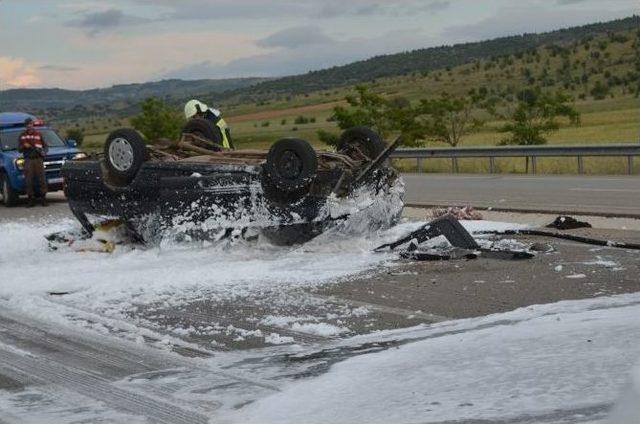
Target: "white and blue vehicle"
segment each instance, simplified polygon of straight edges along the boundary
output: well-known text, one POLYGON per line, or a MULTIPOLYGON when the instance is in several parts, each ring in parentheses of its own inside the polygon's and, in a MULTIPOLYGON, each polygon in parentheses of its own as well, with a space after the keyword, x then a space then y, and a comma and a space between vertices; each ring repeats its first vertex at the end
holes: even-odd
POLYGON ((64 140, 51 128, 45 125, 43 121, 30 114, 18 112, 6 112, 0 114, 0 195, 5 206, 13 206, 17 204, 20 195, 26 194, 26 189, 24 171, 24 157, 18 150, 18 140, 21 132, 25 130, 24 121, 28 118, 32 119, 43 136, 49 147, 47 155, 44 162, 49 192, 63 190, 63 179, 61 173, 61 169, 65 162, 70 160, 86 158, 86 154, 82 153, 77 147, 77 143, 72 140, 64 140))

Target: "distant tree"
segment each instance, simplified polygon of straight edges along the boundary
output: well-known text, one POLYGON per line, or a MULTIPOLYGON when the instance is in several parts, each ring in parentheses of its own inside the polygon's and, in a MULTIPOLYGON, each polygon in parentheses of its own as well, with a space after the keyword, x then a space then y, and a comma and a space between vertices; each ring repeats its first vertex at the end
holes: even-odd
POLYGON ((68 140, 72 140, 76 141, 79 146, 83 144, 82 143, 84 139, 84 131, 79 128, 71 128, 66 131, 66 136, 64 137, 68 140))
POLYGON ((287 120, 286 119, 282 119, 280 124, 283 126, 287 124, 287 120))
POLYGON ((338 106, 334 108, 333 117, 341 129, 346 129, 357 126, 366 126, 371 128, 384 135, 391 130, 389 120, 387 115, 388 107, 388 102, 381 96, 372 92, 365 86, 360 85, 355 88, 357 95, 348 95, 345 99, 350 107, 338 106))
POLYGON ((427 138, 456 147, 461 143, 463 137, 472 131, 482 126, 483 122, 473 116, 473 109, 478 105, 466 98, 459 98, 444 96, 438 99, 426 100, 422 100, 420 105, 419 114, 425 122, 425 133, 427 138))
POLYGON ((140 104, 141 112, 140 114, 131 119, 132 126, 139 131, 150 141, 166 138, 175 139, 179 137, 184 121, 181 114, 180 115, 159 98, 152 97, 145 100, 140 104))
POLYGON ((569 104, 570 98, 561 93, 549 94, 529 89, 521 92, 518 97, 518 102, 514 111, 509 114, 511 116, 502 116, 510 121, 502 126, 498 131, 511 134, 499 143, 503 145, 513 144, 518 145, 538 145, 547 143, 546 135, 559 129, 560 125, 558 121, 558 117, 567 117, 572 124, 579 124, 580 116, 573 106, 569 104))
POLYGON ((596 82, 593 88, 591 89, 590 93, 593 97, 594 99, 598 100, 602 100, 606 98, 606 97, 609 93, 609 86, 601 81, 596 81, 596 82))
MULTIPOLYGON (((350 108, 339 106, 334 109, 334 116, 339 128, 346 129, 357 126, 368 126, 386 137, 392 132, 401 133, 403 140, 403 144, 409 146, 418 146, 429 140, 446 143, 452 146, 459 145, 463 137, 482 123, 473 116, 473 108, 482 107, 481 102, 487 94, 486 89, 481 91, 482 95, 474 91, 473 98, 460 98, 445 96, 435 99, 424 99, 417 106, 412 106, 408 100, 401 98, 388 100, 377 94, 372 92, 367 87, 361 86, 357 88, 357 95, 347 97, 350 108)), ((318 133, 319 138, 325 142, 334 140, 324 133, 318 133)))

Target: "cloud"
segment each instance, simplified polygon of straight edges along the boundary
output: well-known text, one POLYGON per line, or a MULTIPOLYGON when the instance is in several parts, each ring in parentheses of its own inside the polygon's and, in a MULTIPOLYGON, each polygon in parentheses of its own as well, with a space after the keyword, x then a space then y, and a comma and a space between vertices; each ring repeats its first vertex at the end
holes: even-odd
POLYGON ((89 35, 96 35, 97 33, 121 26, 147 22, 149 22, 148 19, 127 15, 121 10, 112 8, 106 10, 94 12, 86 12, 79 18, 68 21, 68 25, 79 27, 85 29, 89 35))
POLYGON ((562 5, 569 5, 587 2, 589 0, 557 0, 557 4, 562 5))
POLYGON ((531 5, 518 5, 505 7, 499 10, 494 16, 466 25, 453 26, 445 29, 442 35, 452 42, 479 41, 499 37, 529 33, 536 33, 592 23, 596 20, 604 21, 626 17, 631 15, 633 11, 597 10, 589 10, 582 8, 577 8, 565 13, 559 13, 552 8, 548 8, 531 5))
MULTIPOLYGON (((169 32, 157 33, 146 33, 133 35, 116 32, 99 39, 100 52, 106 52, 92 60, 81 63, 82 72, 73 73, 73 87, 90 88, 109 85, 162 79, 165 73, 188 64, 196 64, 208 61, 211 66, 220 66, 227 62, 242 57, 249 57, 260 53, 264 49, 255 45, 253 38, 244 34, 207 31, 195 31, 189 32, 174 30, 169 32)), ((50 72, 47 76, 52 78, 47 81, 48 84, 69 86, 69 74, 50 72)), ((73 44, 75 51, 92 50, 96 40, 80 36, 73 44)))
POLYGON ((134 0, 139 4, 165 7, 167 11, 163 17, 166 19, 211 20, 236 19, 244 19, 299 18, 320 18, 327 19, 346 16, 371 16, 375 15, 386 16, 412 15, 418 13, 436 13, 449 7, 450 0, 352 0, 348 1, 340 0, 273 0, 269 1, 261 0, 245 0, 241 1, 231 0, 183 0, 179 2, 172 0, 134 0))
POLYGON ((44 71, 63 72, 71 72, 80 70, 80 68, 76 67, 65 66, 59 65, 43 65, 38 67, 38 70, 44 71))
POLYGON ((41 80, 34 66, 27 63, 24 59, 0 56, 0 81, 2 85, 0 89, 6 89, 30 87, 39 84, 41 80))
POLYGON ((257 45, 263 47, 271 47, 298 48, 304 46, 333 43, 335 41, 324 34, 319 27, 293 27, 274 33, 267 37, 256 42, 257 45))
POLYGON ((423 47, 434 41, 425 37, 419 29, 406 29, 408 30, 385 33, 373 38, 332 39, 320 32, 321 39, 329 41, 319 44, 315 44, 310 49, 308 44, 292 45, 288 47, 265 53, 253 55, 229 61, 225 64, 217 64, 205 61, 177 68, 160 76, 164 78, 179 78, 188 79, 242 77, 255 76, 270 77, 297 74, 350 63, 354 61, 366 59, 376 55, 392 53, 423 47))

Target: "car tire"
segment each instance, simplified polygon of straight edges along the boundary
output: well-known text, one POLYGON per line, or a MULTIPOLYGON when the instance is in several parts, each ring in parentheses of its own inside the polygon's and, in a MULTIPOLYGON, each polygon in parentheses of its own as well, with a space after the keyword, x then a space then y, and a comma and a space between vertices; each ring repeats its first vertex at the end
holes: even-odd
POLYGON ((223 138, 219 127, 209 120, 201 118, 194 118, 189 120, 182 130, 182 134, 192 134, 208 140, 214 144, 217 151, 222 150, 223 138))
POLYGON ((337 150, 339 153, 344 154, 354 159, 362 159, 361 156, 364 155, 370 161, 374 160, 387 148, 386 144, 378 133, 367 127, 354 127, 343 132, 338 141, 337 150))
POLYGON ((105 163, 112 183, 122 186, 127 185, 134 179, 143 163, 148 159, 148 152, 143 138, 136 130, 123 128, 113 131, 107 138, 104 148, 105 163))
POLYGON ((2 202, 6 207, 10 207, 15 206, 18 202, 19 196, 17 192, 13 188, 10 184, 8 178, 4 173, 0 173, 0 195, 2 195, 2 202))
POLYGON ((262 185, 266 196, 272 200, 287 201, 297 200, 306 194, 316 175, 318 164, 316 152, 307 141, 293 138, 288 138, 280 140, 273 144, 268 153, 266 161, 263 167, 263 176, 262 185))

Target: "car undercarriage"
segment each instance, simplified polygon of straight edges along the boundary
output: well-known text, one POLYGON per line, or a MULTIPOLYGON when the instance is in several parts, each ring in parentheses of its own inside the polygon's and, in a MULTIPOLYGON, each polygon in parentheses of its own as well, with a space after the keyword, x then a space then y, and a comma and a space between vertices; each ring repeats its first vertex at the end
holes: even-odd
POLYGON ((358 206, 339 212, 332 205, 364 191, 373 198, 386 196, 395 185, 400 184, 398 174, 388 163, 388 156, 401 143, 399 139, 388 145, 371 129, 360 127, 345 131, 335 152, 316 152, 306 141, 292 138, 279 140, 268 151, 254 150, 225 150, 206 144, 210 141, 198 134, 185 133, 176 143, 165 140, 148 146, 137 132, 127 129, 116 130, 107 138, 103 158, 69 163, 64 167, 65 191, 72 212, 89 234, 94 230, 90 217, 110 217, 122 220, 139 241, 152 242, 171 233, 179 232, 193 238, 211 239, 234 230, 256 229, 276 244, 293 244, 307 241, 357 212, 358 206))

